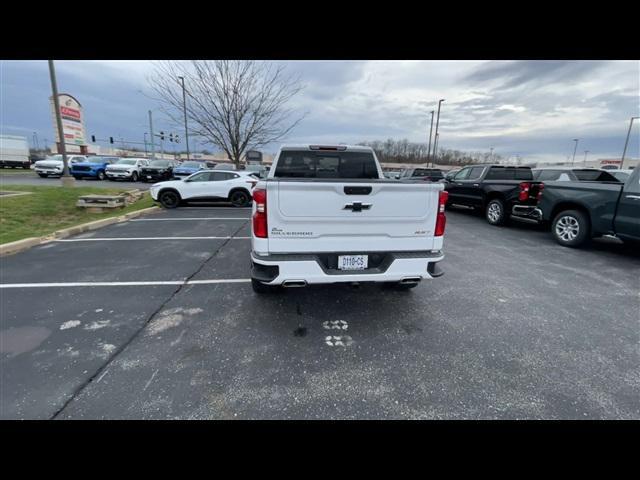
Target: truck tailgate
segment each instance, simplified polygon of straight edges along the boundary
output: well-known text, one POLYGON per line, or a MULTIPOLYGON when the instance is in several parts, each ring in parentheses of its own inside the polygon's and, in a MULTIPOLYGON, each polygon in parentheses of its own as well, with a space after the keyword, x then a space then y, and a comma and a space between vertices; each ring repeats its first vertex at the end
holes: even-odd
POLYGON ((275 253, 328 252, 425 251, 433 248, 439 193, 444 185, 436 183, 408 183, 380 180, 350 182, 346 181, 316 180, 312 181, 297 179, 293 180, 272 180, 267 182, 267 204, 269 252, 275 253))

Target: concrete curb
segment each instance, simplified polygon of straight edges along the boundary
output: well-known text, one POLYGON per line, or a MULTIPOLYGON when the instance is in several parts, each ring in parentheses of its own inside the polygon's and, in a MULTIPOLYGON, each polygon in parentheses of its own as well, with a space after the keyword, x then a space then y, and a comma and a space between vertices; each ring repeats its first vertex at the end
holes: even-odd
POLYGON ((18 253, 38 245, 49 242, 53 240, 67 237, 88 231, 95 230, 110 225, 123 222, 146 214, 159 213, 162 209, 156 206, 128 213, 124 215, 98 220, 56 231, 51 234, 40 237, 32 237, 0 245, 0 256, 8 255, 18 253))

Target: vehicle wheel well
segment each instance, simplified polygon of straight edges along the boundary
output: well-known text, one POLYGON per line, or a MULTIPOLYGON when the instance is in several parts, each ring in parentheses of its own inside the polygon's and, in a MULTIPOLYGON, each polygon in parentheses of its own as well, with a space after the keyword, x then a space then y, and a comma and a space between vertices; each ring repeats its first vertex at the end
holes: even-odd
POLYGON ((245 193, 251 198, 252 198, 252 196, 250 192, 246 188, 242 187, 236 187, 232 189, 231 189, 229 193, 227 198, 230 199, 232 194, 237 191, 241 191, 245 193))
POLYGON ((178 190, 174 188, 169 187, 165 187, 158 192, 158 198, 163 194, 167 192, 172 192, 176 193, 181 199, 181 196, 178 190))
POLYGON ((568 210, 576 210, 584 213, 589 221, 590 229, 593 230, 591 218, 589 210, 582 205, 570 202, 561 202, 554 207, 549 218, 549 222, 553 222, 555 218, 560 212, 568 210))
POLYGON ((503 193, 497 192, 489 192, 485 197, 484 206, 486 207, 490 201, 494 200, 495 199, 499 199, 503 201, 504 203, 505 199, 503 193))

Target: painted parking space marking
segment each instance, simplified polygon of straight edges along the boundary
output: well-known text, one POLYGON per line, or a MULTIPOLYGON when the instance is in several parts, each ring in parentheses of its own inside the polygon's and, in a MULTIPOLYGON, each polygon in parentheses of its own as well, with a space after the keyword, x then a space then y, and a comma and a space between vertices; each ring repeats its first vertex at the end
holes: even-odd
POLYGON ((180 218, 157 218, 137 219, 133 219, 129 222, 147 222, 170 221, 195 221, 218 220, 250 220, 250 217, 184 217, 180 218))
POLYGON ((112 241, 138 241, 161 240, 207 240, 211 239, 230 240, 244 240, 252 238, 248 236, 192 236, 190 237, 119 237, 111 238, 107 237, 91 238, 58 239, 52 241, 55 242, 62 243, 83 242, 112 241))
POLYGON ((323 328, 328 329, 334 329, 347 330, 348 328, 348 324, 346 321, 340 320, 336 320, 334 321, 327 321, 323 322, 323 328))
POLYGON ((336 346, 347 347, 353 343, 353 339, 347 335, 341 336, 325 336, 325 343, 330 346, 336 346))
POLYGON ((54 288, 77 287, 96 287, 119 286, 152 286, 175 285, 199 285, 216 284, 239 283, 247 283, 251 281, 250 277, 245 279, 213 279, 201 280, 155 281, 111 282, 70 282, 48 283, 28 283, 0 284, 0 289, 29 288, 54 288))

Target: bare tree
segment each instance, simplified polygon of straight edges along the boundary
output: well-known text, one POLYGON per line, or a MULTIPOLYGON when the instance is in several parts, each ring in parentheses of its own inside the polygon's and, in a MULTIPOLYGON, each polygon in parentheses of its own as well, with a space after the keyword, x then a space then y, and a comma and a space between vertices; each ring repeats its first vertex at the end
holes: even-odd
POLYGON ((189 123, 189 132, 199 136, 224 151, 237 166, 247 150, 256 149, 280 140, 295 128, 305 115, 293 119, 293 110, 285 106, 303 87, 297 78, 286 75, 283 67, 272 63, 250 61, 208 60, 206 61, 176 62, 169 61, 157 63, 154 73, 148 80, 164 113, 177 125, 183 125, 183 96, 179 76, 184 76, 186 96, 186 112, 189 123))

